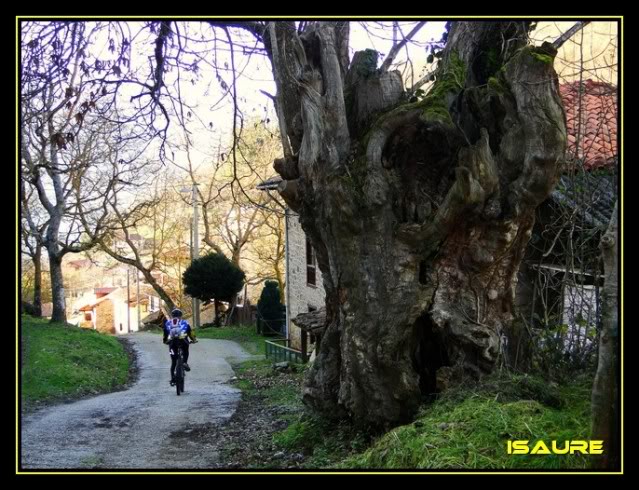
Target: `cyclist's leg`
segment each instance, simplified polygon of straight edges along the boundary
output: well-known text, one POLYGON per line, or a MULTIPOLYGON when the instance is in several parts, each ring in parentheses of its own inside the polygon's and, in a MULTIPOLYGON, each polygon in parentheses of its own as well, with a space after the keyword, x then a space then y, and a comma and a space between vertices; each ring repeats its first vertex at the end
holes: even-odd
POLYGON ((189 356, 188 343, 185 339, 182 342, 182 357, 184 364, 184 368, 186 372, 190 371, 190 368, 187 362, 189 356))

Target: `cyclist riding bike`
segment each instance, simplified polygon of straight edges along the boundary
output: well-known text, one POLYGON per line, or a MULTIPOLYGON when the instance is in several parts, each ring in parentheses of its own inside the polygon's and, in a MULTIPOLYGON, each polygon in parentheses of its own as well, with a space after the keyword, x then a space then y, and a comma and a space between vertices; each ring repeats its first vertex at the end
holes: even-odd
POLYGON ((169 350, 171 358, 171 366, 170 370, 171 378, 170 382, 171 386, 175 386, 175 369, 177 361, 178 349, 178 345, 182 346, 184 366, 185 371, 191 371, 188 364, 189 352, 189 343, 196 343, 197 341, 188 322, 182 319, 183 312, 180 309, 176 308, 171 312, 172 318, 166 321, 164 327, 164 332, 163 343, 169 345, 169 350))

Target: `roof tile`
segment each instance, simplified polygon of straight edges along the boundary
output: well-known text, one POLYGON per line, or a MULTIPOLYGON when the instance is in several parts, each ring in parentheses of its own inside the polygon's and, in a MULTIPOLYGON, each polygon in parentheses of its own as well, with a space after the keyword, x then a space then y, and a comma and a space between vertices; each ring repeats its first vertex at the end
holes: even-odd
POLYGON ((566 113, 568 137, 568 152, 573 157, 583 157, 585 169, 614 165, 617 154, 617 92, 616 87, 605 83, 592 80, 585 80, 582 84, 578 81, 561 85, 560 92, 566 113))

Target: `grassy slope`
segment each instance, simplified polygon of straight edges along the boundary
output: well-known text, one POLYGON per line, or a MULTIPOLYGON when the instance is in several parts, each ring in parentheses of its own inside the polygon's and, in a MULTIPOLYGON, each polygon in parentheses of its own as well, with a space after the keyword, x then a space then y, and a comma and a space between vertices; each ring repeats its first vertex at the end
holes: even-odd
POLYGON ((269 338, 257 334, 255 326, 230 326, 217 328, 212 327, 204 329, 197 329, 195 332, 197 338, 216 339, 232 340, 240 344, 245 350, 251 354, 264 354, 264 345, 263 341, 269 338))
POLYGON ((111 390, 127 382, 129 366, 128 356, 120 343, 116 338, 96 332, 62 324, 51 324, 46 320, 23 315, 21 319, 22 347, 22 398, 25 403, 54 400, 61 398, 111 390))
POLYGON ((478 390, 461 390, 439 400, 432 405, 424 407, 415 422, 392 430, 380 438, 364 453, 350 457, 338 465, 344 468, 492 469, 582 469, 588 467, 588 457, 580 455, 507 455, 506 441, 510 439, 535 441, 542 440, 548 444, 556 439, 562 447, 564 440, 585 440, 589 437, 591 380, 583 379, 569 386, 553 387, 533 378, 507 377, 478 390))
POLYGON ((345 424, 331 425, 326 421, 304 414, 274 436, 274 442, 287 451, 302 451, 307 457, 304 466, 312 468, 378 469, 587 469, 587 456, 575 455, 507 455, 505 442, 509 439, 558 441, 588 439, 590 419, 590 398, 591 380, 584 378, 566 386, 551 385, 535 377, 501 375, 493 377, 480 387, 462 387, 452 391, 430 405, 425 405, 413 423, 395 428, 377 438, 354 429, 345 424))

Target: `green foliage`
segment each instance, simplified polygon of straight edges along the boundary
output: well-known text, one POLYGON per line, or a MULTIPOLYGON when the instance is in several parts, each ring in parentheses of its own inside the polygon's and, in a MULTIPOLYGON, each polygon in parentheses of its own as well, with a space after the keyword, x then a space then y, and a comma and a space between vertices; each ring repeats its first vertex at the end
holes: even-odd
POLYGON ((183 274, 183 280, 185 287, 185 293, 192 297, 207 302, 215 299, 221 301, 231 301, 235 295, 241 290, 244 284, 245 275, 243 271, 222 254, 211 253, 193 261, 183 274))
POLYGON ((280 302, 280 295, 279 286, 276 281, 266 281, 259 300, 257 304, 258 320, 264 324, 269 331, 282 332, 285 321, 286 307, 280 302))
POLYGON ((128 356, 119 341, 111 336, 69 325, 57 323, 50 323, 46 320, 24 315, 21 318, 22 362, 22 397, 25 402, 42 401, 64 397, 111 390, 125 383, 127 379, 129 366, 128 356))

